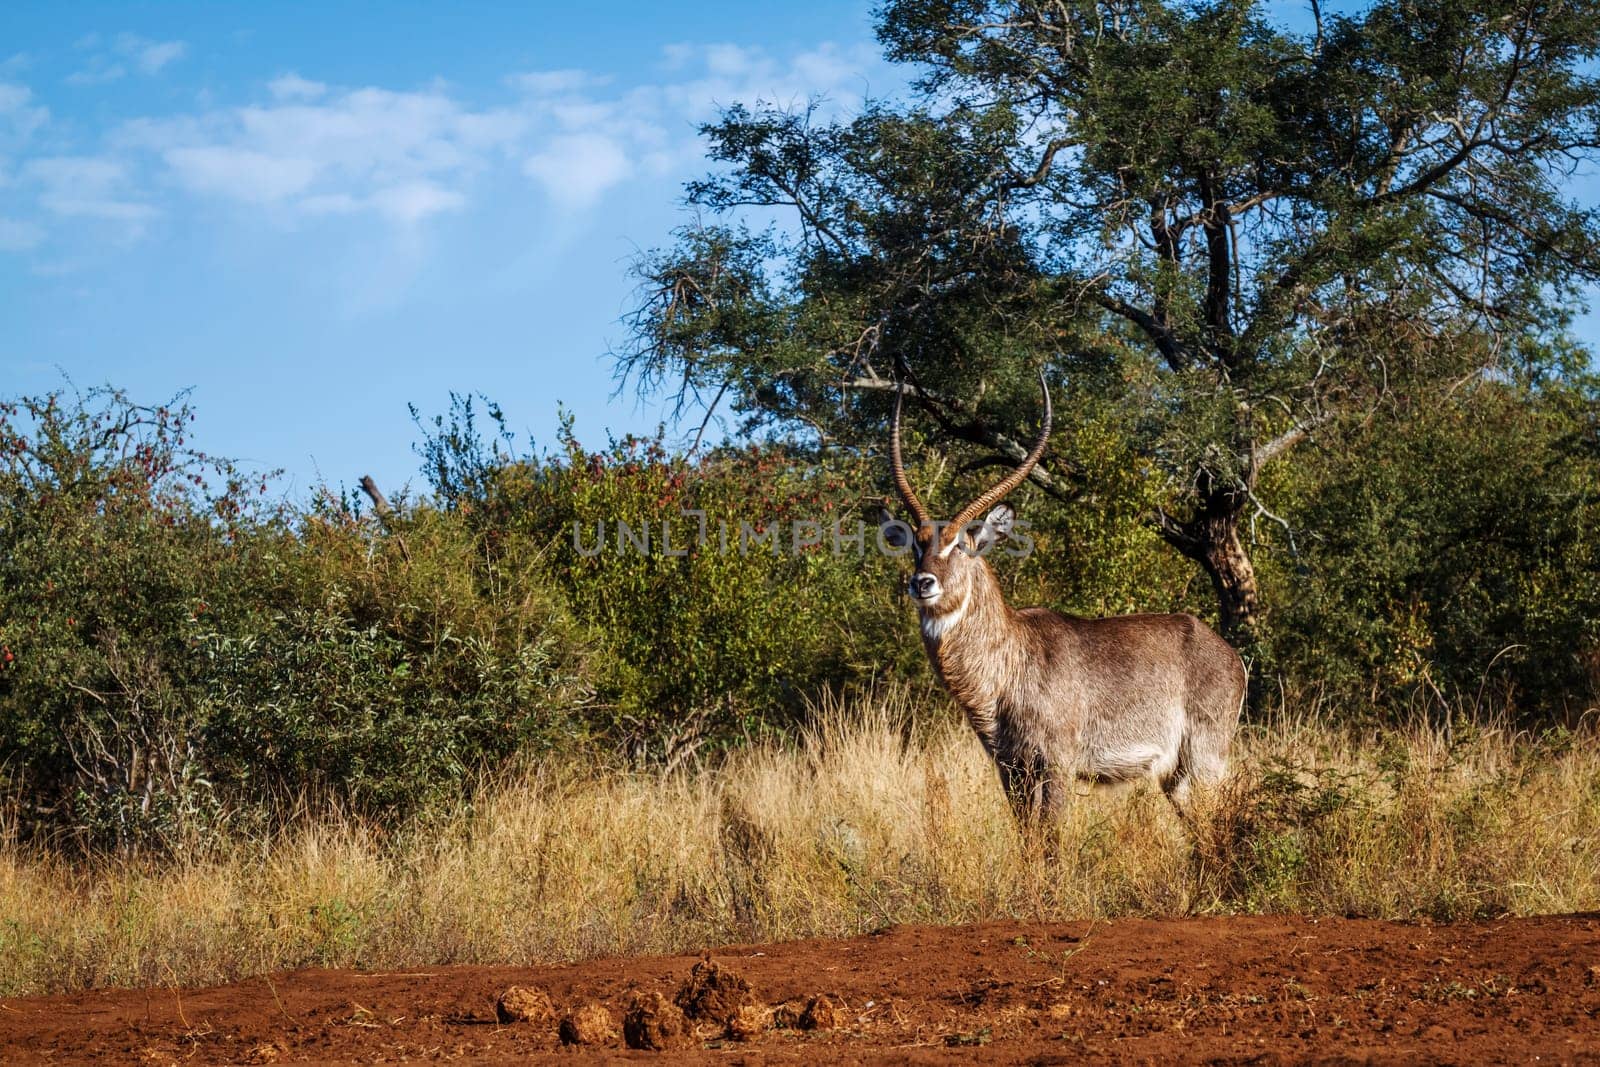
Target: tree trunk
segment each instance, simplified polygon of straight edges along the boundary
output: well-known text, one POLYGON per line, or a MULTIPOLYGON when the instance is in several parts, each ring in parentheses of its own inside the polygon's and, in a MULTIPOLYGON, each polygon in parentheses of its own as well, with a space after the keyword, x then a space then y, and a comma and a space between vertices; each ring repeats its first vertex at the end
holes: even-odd
POLYGON ((1221 634, 1236 647, 1244 650, 1255 640, 1260 611, 1258 583, 1253 565, 1240 534, 1245 494, 1236 492, 1220 491, 1207 496, 1200 511, 1191 519, 1181 522, 1163 515, 1157 526, 1165 540, 1185 556, 1200 565, 1210 579, 1217 598, 1221 634))
POLYGON ((1244 648, 1253 642, 1259 613, 1259 597, 1257 580, 1252 561, 1240 537, 1239 511, 1230 511, 1224 515, 1205 515, 1199 523, 1200 544, 1197 561, 1211 579, 1218 601, 1221 634, 1237 647, 1244 648))

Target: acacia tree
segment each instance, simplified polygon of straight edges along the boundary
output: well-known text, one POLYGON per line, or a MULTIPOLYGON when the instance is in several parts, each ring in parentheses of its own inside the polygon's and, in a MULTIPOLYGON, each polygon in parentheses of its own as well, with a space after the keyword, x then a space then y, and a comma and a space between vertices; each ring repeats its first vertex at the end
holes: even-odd
MULTIPOLYGON (((1042 364, 1068 394, 1113 401, 1124 414, 1133 448, 1167 479, 1151 524, 1212 579, 1225 632, 1247 641, 1261 609, 1246 529, 1270 508, 1257 494, 1261 472, 1329 422, 1364 411, 1395 380, 1457 382, 1502 359, 1503 344, 1438 355, 1426 366, 1395 366, 1385 340, 1396 331, 1482 330, 1499 339, 1562 332, 1582 286, 1600 274, 1597 219, 1568 192, 1568 177, 1600 148, 1600 85, 1588 67, 1600 45, 1600 6, 1592 0, 1381 0, 1355 16, 1323 17, 1315 2, 1300 28, 1275 23, 1251 0, 1183 4, 1156 0, 890 0, 878 14, 886 54, 920 71, 909 103, 869 105, 851 122, 818 122, 814 111, 733 108, 704 130, 717 171, 688 187, 690 203, 718 218, 640 265, 649 296, 620 366, 646 389, 675 383, 680 401, 731 402, 751 423, 803 424, 845 446, 879 441, 892 391, 905 388, 932 420, 935 441, 998 463, 1022 456, 1033 369, 1042 364), (790 210, 794 226, 751 227, 773 208, 790 210)), ((1039 466, 1033 481, 1064 500, 1084 491, 1067 450, 1039 466)))

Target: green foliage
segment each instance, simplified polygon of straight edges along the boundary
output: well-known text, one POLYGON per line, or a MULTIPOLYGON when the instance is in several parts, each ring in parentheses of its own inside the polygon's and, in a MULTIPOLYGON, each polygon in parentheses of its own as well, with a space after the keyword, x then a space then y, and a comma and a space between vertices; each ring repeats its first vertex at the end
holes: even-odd
POLYGON ((186 406, 144 407, 113 391, 73 398, 60 393, 8 403, 0 413, 0 779, 19 804, 20 828, 29 833, 66 833, 86 845, 172 844, 213 829, 225 814, 269 813, 276 804, 310 792, 370 813, 403 814, 471 784, 472 776, 534 743, 553 745, 583 731, 573 714, 582 700, 575 651, 564 635, 561 605, 530 583, 510 598, 504 584, 531 577, 529 557, 493 558, 484 567, 472 532, 421 508, 389 539, 344 512, 292 514, 250 504, 267 486, 184 446, 191 414, 186 406))
POLYGON ((1580 712, 1600 695, 1600 469, 1596 465, 1596 385, 1581 381, 1535 389, 1492 379, 1465 385, 1452 396, 1389 412, 1320 450, 1295 486, 1285 486, 1286 516, 1297 529, 1301 559, 1271 558, 1291 567, 1269 571, 1278 607, 1271 629, 1277 669, 1306 687, 1318 687, 1333 695, 1377 694, 1380 704, 1453 705, 1521 703, 1526 711, 1580 712))
MULTIPOLYGON (((795 728, 828 693, 908 679, 932 687, 913 616, 899 596, 906 566, 877 546, 880 458, 767 443, 673 456, 657 441, 628 439, 589 453, 566 428, 555 455, 515 455, 493 405, 486 436, 461 397, 418 446, 436 493, 429 501, 401 500, 379 521, 326 494, 306 511, 253 505, 264 483, 185 449, 186 407, 147 408, 106 392, 22 400, 5 408, 0 443, 0 763, 21 831, 121 849, 202 841, 229 820, 274 821, 305 797, 392 821, 468 794, 484 773, 519 758, 580 751, 667 762, 795 728)), ((1515 375, 1471 375, 1443 394, 1405 369, 1430 358, 1389 344, 1395 387, 1371 421, 1325 435, 1305 462, 1274 477, 1285 528, 1263 517, 1255 544, 1276 606, 1265 622, 1254 670, 1291 693, 1313 691, 1390 715, 1423 703, 1485 712, 1513 705, 1529 716, 1591 707, 1600 663, 1596 387, 1567 354, 1532 354, 1515 375)), ((1029 485, 1016 494, 1032 554, 993 559, 1009 598, 1087 615, 1201 608, 1205 595, 1145 521, 1161 483, 1130 443, 1139 430, 1092 378, 1062 391, 1077 479, 1098 491, 1064 501, 1029 485)), ((1307 811, 1296 793, 1285 817, 1262 807, 1237 892, 1260 904, 1289 889, 1307 811)), ((936 455, 910 472, 935 507, 968 498, 986 473, 953 470, 936 455)))
POLYGON ((185 446, 191 411, 180 401, 159 408, 137 405, 118 392, 96 391, 79 398, 59 392, 0 405, 0 766, 13 789, 25 796, 24 820, 74 828, 99 840, 123 842, 206 819, 219 806, 204 761, 195 757, 204 722, 196 697, 205 687, 203 664, 193 651, 202 627, 247 611, 255 559, 240 540, 254 526, 271 532, 278 518, 250 507, 242 474, 185 446))
POLYGON ((333 897, 308 908, 310 943, 309 953, 318 965, 327 967, 352 965, 358 962, 361 932, 371 923, 371 916, 365 913, 366 909, 353 905, 343 897, 333 897))
POLYGON ((397 521, 393 535, 380 539, 348 513, 305 515, 275 602, 244 626, 200 632, 198 649, 206 658, 207 735, 219 779, 245 795, 302 791, 345 799, 362 812, 402 813, 463 794, 483 768, 499 765, 517 753, 582 743, 588 727, 577 714, 587 696, 581 665, 559 597, 547 594, 528 552, 489 551, 462 522, 420 507, 397 521))
MULTIPOLYGON (((502 465, 477 498, 456 503, 482 537, 500 537, 538 552, 543 581, 559 591, 583 634, 597 700, 588 720, 596 733, 632 752, 681 757, 705 743, 719 744, 793 725, 822 691, 916 670, 920 653, 896 594, 899 564, 879 551, 875 523, 859 493, 874 482, 859 462, 826 462, 777 447, 727 448, 697 459, 669 456, 658 440, 624 439, 599 452, 586 452, 567 427, 555 457, 526 456, 502 465)), ((482 465, 484 444, 465 432, 471 405, 461 398, 422 448, 429 455, 446 455, 444 486, 462 481, 455 472, 482 465)))
MULTIPOLYGON (((1160 480, 1151 521, 1166 542, 1213 579, 1224 630, 1248 645, 1264 637, 1244 528, 1265 502, 1262 476, 1322 427, 1363 422, 1391 383, 1381 340, 1408 329, 1489 333, 1509 346, 1560 337, 1583 283, 1600 279, 1600 228, 1568 183, 1575 164, 1595 160, 1600 16, 1592 3, 1555 7, 1526 0, 1385 0, 1293 30, 1256 2, 890 0, 877 13, 886 54, 920 74, 909 102, 872 103, 850 121, 822 122, 814 109, 732 108, 704 129, 716 170, 687 191, 714 219, 638 265, 648 296, 620 362, 645 390, 682 382, 681 400, 724 396, 746 419, 859 450, 882 441, 894 378, 913 380, 916 416, 936 427, 929 444, 960 462, 1018 459, 1039 366, 1058 390, 1081 387, 1115 408, 1137 463, 1160 480), (792 211, 790 227, 749 232, 750 211, 792 211)), ((1045 457, 1038 483, 1060 502, 1103 494, 1062 441, 1045 457)), ((1435 386, 1461 377, 1442 357, 1430 365, 1435 386)), ((1072 435, 1079 411, 1060 405, 1061 437, 1072 435)), ((1495 366, 1493 351, 1478 345, 1479 370, 1495 366)))
POLYGON ((1349 852, 1352 841, 1351 823, 1359 820, 1368 789, 1350 774, 1326 767, 1310 771, 1276 760, 1261 768, 1252 778, 1234 782, 1212 819, 1200 828, 1194 859, 1201 882, 1225 905, 1250 912, 1291 910, 1304 895, 1306 886, 1335 873, 1316 870, 1317 860, 1349 852))

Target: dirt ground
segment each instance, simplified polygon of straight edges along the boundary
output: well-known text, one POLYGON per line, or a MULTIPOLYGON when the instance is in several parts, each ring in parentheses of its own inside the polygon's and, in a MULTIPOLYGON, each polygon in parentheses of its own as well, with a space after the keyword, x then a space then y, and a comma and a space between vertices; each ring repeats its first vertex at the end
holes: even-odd
POLYGON ((205 989, 159 988, 0 1000, 0 1061, 7 1063, 359 1063, 457 1059, 494 1063, 569 1060, 579 1051, 598 1059, 757 1063, 1385 1062, 1389 1063, 1600 1062, 1600 914, 1440 925, 1291 917, 1244 917, 1057 924, 997 923, 955 928, 899 927, 855 939, 715 948, 711 959, 748 982, 762 1020, 767 1006, 827 995, 841 1007, 832 1029, 758 1028, 747 1042, 729 1039, 717 1021, 690 1022, 686 1047, 667 1052, 628 1050, 619 1036, 601 1047, 562 1049, 555 1021, 499 1023, 495 1000, 513 984, 543 990, 559 1017, 592 999, 604 1003, 617 1027, 634 996, 659 992, 671 1001, 699 956, 610 959, 541 967, 445 967, 393 973, 305 970, 205 989))

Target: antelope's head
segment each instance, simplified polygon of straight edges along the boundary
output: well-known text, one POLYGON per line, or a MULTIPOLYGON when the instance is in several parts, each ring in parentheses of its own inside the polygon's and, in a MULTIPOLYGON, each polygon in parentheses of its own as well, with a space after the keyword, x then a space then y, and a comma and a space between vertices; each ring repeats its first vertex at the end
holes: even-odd
POLYGON ((909 524, 885 515, 882 530, 885 542, 896 548, 911 547, 915 567, 907 588, 926 623, 937 618, 957 619, 965 612, 975 579, 988 570, 982 556, 1011 530, 1016 515, 1011 506, 1001 501, 1026 479, 1045 451, 1051 427, 1052 409, 1048 387, 1041 371, 1040 379, 1044 408, 1040 432, 1034 447, 1015 470, 960 511, 948 524, 934 521, 914 491, 904 468, 900 437, 900 427, 903 392, 897 392, 892 425, 890 457, 894 485, 913 518, 909 524), (980 523, 977 517, 988 510, 980 523))

